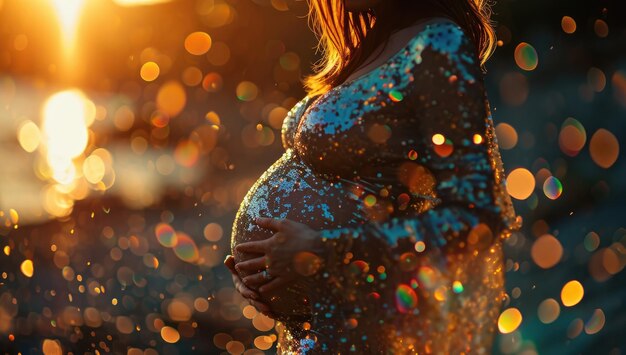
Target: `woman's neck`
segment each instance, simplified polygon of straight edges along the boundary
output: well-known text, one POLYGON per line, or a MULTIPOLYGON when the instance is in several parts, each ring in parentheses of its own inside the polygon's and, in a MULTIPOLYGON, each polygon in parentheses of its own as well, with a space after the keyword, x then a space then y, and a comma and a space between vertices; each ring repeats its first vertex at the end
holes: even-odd
POLYGON ((396 1, 386 0, 374 9, 376 19, 376 23, 375 27, 379 26, 380 31, 392 30, 397 31, 405 27, 408 27, 415 23, 420 21, 425 18, 443 16, 442 12, 435 8, 426 1, 412 0, 416 2, 411 5, 399 4, 396 1))
POLYGON ((423 27, 425 23, 429 23, 431 20, 446 17, 442 15, 419 19, 410 25, 400 29, 391 34, 387 40, 379 45, 363 63, 346 78, 343 83, 353 80, 366 74, 386 62, 392 55, 396 53, 404 46, 405 46, 409 39, 414 36, 417 28, 423 27))

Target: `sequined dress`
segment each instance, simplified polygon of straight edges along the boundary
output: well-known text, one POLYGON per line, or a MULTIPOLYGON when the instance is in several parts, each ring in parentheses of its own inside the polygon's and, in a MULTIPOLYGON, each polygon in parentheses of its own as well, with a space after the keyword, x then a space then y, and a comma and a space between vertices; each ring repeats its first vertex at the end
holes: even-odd
MULTIPOLYGON (((346 82, 315 98, 306 97, 290 111, 283 124, 282 136, 285 153, 254 184, 242 202, 233 225, 232 246, 245 241, 268 238, 273 232, 261 229, 251 221, 258 216, 293 219, 319 231, 327 251, 321 266, 305 256, 293 261, 317 272, 304 276, 287 289, 276 293, 266 301, 278 315, 279 353, 479 353, 489 353, 504 292, 502 240, 521 225, 505 189, 503 169, 479 63, 469 38, 457 24, 448 19, 434 19, 424 23, 403 48, 381 65, 366 74, 346 82)), ((243 260, 254 256, 234 254, 236 259, 243 260)))

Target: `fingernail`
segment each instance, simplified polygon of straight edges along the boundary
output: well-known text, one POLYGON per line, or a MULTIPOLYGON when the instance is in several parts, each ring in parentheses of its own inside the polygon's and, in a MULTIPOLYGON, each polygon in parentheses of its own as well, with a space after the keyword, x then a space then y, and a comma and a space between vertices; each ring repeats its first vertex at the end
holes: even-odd
POLYGON ((235 264, 235 268, 237 272, 240 272, 240 268, 238 264, 235 264))

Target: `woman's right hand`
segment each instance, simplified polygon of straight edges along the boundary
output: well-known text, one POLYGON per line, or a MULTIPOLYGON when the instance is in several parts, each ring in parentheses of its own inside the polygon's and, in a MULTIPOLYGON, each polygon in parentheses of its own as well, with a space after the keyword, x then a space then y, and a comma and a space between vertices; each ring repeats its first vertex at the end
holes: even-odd
POLYGON ((232 275, 232 279, 236 289, 243 297, 247 299, 250 304, 255 307, 258 311, 267 316, 271 318, 275 318, 271 311, 270 307, 263 302, 259 301, 260 297, 257 292, 247 287, 243 282, 241 278, 235 268, 235 261, 233 255, 227 255, 224 261, 224 265, 229 269, 232 275))

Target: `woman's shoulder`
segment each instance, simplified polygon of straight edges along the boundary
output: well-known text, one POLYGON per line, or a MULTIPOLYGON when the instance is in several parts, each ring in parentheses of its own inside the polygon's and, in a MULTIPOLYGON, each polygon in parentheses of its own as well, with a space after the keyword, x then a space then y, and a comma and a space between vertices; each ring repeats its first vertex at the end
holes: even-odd
POLYGON ((413 71, 421 71, 430 67, 448 71, 459 71, 471 81, 477 74, 479 70, 479 61, 472 41, 463 28, 455 21, 447 17, 435 17, 413 24, 414 29, 407 28, 408 33, 412 35, 408 42, 402 55, 397 58, 402 64, 397 67, 406 72, 413 71))
POLYGON ((422 83, 430 82, 433 77, 442 74, 447 77, 450 83, 455 82, 459 92, 464 92, 468 84, 475 83, 481 76, 479 61, 472 41, 461 26, 455 21, 446 17, 437 17, 415 23, 413 31, 407 30, 412 36, 409 40, 404 50, 402 50, 387 68, 399 77, 408 78, 406 82, 398 83, 397 87, 409 88, 419 86, 427 90, 435 89, 422 83), (431 78, 427 80, 415 80, 418 76, 422 78, 431 78))
POLYGON ((443 52, 450 53, 458 51, 463 45, 469 43, 469 39, 462 27, 454 20, 448 17, 439 16, 437 17, 432 17, 418 21, 402 30, 405 41, 412 45, 413 50, 421 51, 429 46, 434 50, 438 52, 443 52))
POLYGON ((383 66, 385 70, 408 72, 416 70, 422 70, 429 65, 440 65, 444 67, 451 65, 474 65, 476 61, 473 54, 473 45, 463 29, 457 22, 450 18, 441 16, 424 18, 394 33, 390 38, 392 48, 402 48, 393 54, 383 66), (449 62, 441 63, 447 58, 449 62))

